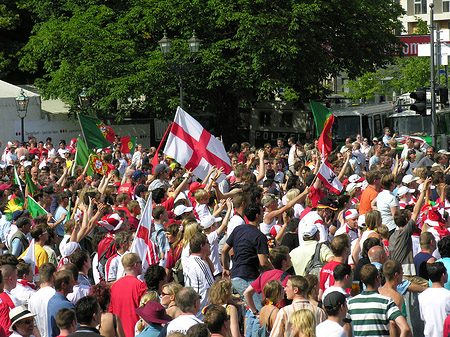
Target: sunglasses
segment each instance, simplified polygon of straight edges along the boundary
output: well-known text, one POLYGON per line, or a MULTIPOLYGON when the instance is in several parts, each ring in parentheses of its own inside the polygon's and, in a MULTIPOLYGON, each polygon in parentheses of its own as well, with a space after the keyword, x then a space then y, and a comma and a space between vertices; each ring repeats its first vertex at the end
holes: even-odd
POLYGON ((23 320, 18 323, 23 323, 28 325, 29 324, 34 323, 34 320, 32 319, 26 319, 28 320, 23 320))
POLYGON ((161 297, 167 296, 171 296, 171 294, 166 293, 162 292, 160 296, 161 297))

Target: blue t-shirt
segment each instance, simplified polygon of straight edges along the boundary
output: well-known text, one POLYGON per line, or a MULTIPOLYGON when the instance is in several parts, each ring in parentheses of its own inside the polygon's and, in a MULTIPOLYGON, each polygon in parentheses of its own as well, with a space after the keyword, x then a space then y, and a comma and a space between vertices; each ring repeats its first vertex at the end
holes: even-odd
MULTIPOLYGON (((54 218, 57 220, 55 221, 59 221, 62 217, 67 215, 67 211, 64 207, 60 206, 57 207, 54 218)), ((64 230, 63 226, 66 221, 67 220, 63 220, 59 225, 55 227, 56 234, 59 236, 64 236, 64 230)))
POLYGON ((231 278, 238 277, 247 280, 255 280, 260 274, 259 270, 260 262, 259 264, 258 254, 268 254, 268 249, 267 238, 256 226, 245 224, 236 227, 228 238, 226 243, 233 248, 234 254, 232 259, 233 265, 231 271, 231 278))
POLYGON ((162 326, 163 325, 150 323, 140 334, 135 337, 158 337, 163 328, 162 326))
POLYGON ((50 298, 48 303, 47 312, 47 317, 48 333, 49 337, 55 337, 60 334, 60 330, 56 323, 56 315, 59 310, 63 308, 75 309, 74 305, 63 295, 57 292, 50 298))
POLYGON ((421 277, 427 280, 429 279, 427 270, 426 269, 426 264, 429 259, 433 257, 431 254, 424 252, 419 252, 413 259, 416 271, 416 275, 421 277))
MULTIPOLYGON (((444 257, 440 259, 435 262, 442 262, 444 265, 448 274, 450 271, 450 257, 444 257)), ((450 277, 447 282, 444 284, 444 288, 448 290, 450 290, 450 277)), ((430 287, 432 286, 432 282, 430 280, 429 283, 430 287)))

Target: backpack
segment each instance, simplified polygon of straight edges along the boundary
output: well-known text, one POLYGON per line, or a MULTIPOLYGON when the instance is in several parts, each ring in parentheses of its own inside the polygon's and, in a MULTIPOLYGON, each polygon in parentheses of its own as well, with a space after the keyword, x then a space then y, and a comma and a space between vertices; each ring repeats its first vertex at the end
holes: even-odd
POLYGON ((273 312, 276 308, 273 308, 268 317, 264 325, 259 328, 258 329, 256 332, 256 337, 269 337, 269 333, 267 330, 267 325, 273 312))
POLYGON ((306 266, 305 271, 305 275, 309 274, 316 275, 320 282, 320 272, 324 264, 321 262, 320 257, 320 251, 322 244, 323 243, 317 243, 314 254, 313 255, 311 259, 306 266))
POLYGON ((172 269, 172 275, 174 282, 178 283, 183 286, 184 286, 184 280, 183 267, 181 261, 181 255, 180 257, 176 262, 173 268, 172 269))
POLYGON ((105 269, 108 259, 112 256, 117 252, 117 250, 114 244, 113 240, 111 243, 98 259, 98 264, 97 269, 99 273, 100 277, 101 280, 106 281, 106 271, 105 269))

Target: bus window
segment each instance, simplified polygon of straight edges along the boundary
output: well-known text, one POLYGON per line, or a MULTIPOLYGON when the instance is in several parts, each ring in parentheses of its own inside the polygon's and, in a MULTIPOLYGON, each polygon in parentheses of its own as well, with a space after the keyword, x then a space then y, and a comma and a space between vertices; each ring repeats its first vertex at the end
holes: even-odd
POLYGON ((292 112, 283 112, 281 118, 281 119, 280 127, 292 127, 293 125, 293 116, 292 112))
POLYGON ((381 117, 380 115, 374 115, 374 124, 373 137, 376 137, 381 135, 382 133, 383 135, 383 128, 382 124, 381 117))
POLYGON ((271 124, 271 111, 264 111, 264 110, 259 112, 259 124, 262 126, 270 126, 271 124))
POLYGON ((337 126, 333 129, 336 130, 333 132, 334 136, 337 141, 345 141, 347 137, 354 138, 359 131, 360 127, 359 116, 345 116, 336 118, 335 123, 333 123, 337 126))

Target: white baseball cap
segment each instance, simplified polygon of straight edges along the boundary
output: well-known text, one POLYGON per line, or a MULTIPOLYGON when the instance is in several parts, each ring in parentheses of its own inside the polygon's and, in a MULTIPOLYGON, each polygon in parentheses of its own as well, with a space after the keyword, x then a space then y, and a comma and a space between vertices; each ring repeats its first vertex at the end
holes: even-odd
POLYGON ((398 190, 397 193, 398 197, 401 197, 408 193, 414 193, 415 191, 415 189, 409 189, 409 188, 405 186, 401 186, 398 190))
POLYGON ((308 224, 310 225, 306 225, 303 229, 303 235, 307 235, 311 237, 315 235, 316 234, 318 230, 317 226, 313 224, 308 224))
POLYGON ((419 180, 419 177, 416 177, 410 174, 405 175, 402 179, 402 183, 405 184, 410 184, 411 182, 419 180))
POLYGON ((216 218, 211 215, 209 215, 205 217, 200 221, 200 226, 204 229, 210 228, 214 223, 222 221, 222 218, 220 217, 216 218))
POLYGON ((178 205, 174 210, 175 215, 178 216, 182 215, 184 213, 189 212, 193 210, 193 207, 188 207, 184 205, 178 205))

